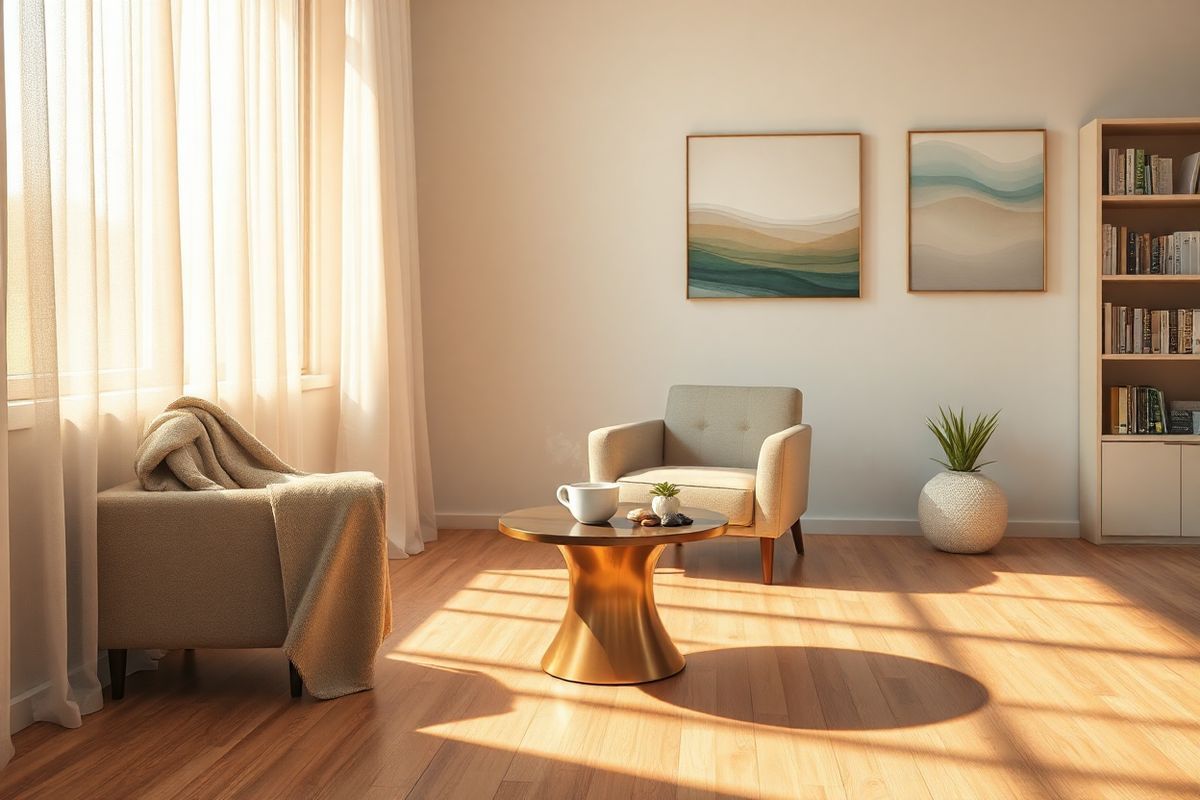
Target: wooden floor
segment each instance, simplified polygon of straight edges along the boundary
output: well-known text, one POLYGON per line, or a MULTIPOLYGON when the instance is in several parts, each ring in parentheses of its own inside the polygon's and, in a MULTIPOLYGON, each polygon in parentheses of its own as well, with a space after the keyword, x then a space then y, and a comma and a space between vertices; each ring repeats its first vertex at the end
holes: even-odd
POLYGON ((420 557, 393 563, 397 629, 379 656, 377 690, 329 702, 289 699, 286 662, 278 651, 170 653, 157 672, 131 676, 127 698, 87 718, 78 731, 38 724, 16 735, 17 757, 0 775, 0 798, 48 797, 633 798, 645 797, 1162 798, 1200 797, 1200 548, 1096 547, 1074 540, 1008 540, 990 556, 964 557, 937 553, 919 538, 811 536, 801 560, 780 540, 774 587, 759 585, 758 547, 751 541, 726 539, 667 549, 658 573, 658 600, 666 624, 689 659, 684 673, 653 685, 612 688, 568 684, 541 674, 537 665, 564 605, 564 569, 555 548, 509 540, 494 533, 450 531, 420 557))

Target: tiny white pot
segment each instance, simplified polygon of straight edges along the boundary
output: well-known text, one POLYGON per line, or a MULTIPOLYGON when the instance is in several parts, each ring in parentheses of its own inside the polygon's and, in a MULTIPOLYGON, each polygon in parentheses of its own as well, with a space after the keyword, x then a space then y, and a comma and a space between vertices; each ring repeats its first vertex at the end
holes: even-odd
POLYGON ((672 514, 678 513, 681 507, 681 503, 678 496, 667 497, 655 496, 652 499, 652 511, 662 519, 672 514))
POLYGON ((978 472, 943 471, 928 481, 920 495, 918 505, 918 517, 923 534, 937 549, 954 553, 980 553, 988 551, 1000 541, 1007 527, 1008 515, 1007 501, 1003 491, 994 481, 978 472))

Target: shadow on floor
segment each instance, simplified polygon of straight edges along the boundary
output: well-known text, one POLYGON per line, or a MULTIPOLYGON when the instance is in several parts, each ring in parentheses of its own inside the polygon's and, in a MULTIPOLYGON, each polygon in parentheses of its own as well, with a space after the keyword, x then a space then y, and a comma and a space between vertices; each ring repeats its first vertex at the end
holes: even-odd
POLYGON ((783 728, 834 731, 893 729, 938 723, 972 713, 989 703, 987 688, 965 673, 930 662, 878 652, 818 647, 763 646, 711 650, 687 654, 687 666, 681 675, 641 687, 646 693, 666 703, 710 715, 783 728))

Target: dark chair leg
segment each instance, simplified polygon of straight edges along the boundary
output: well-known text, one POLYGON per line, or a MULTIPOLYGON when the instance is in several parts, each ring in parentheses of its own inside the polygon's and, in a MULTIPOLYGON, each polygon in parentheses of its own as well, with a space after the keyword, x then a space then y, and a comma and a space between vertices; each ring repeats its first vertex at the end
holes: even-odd
POLYGON ((298 698, 302 696, 303 686, 302 680, 300 675, 293 663, 289 659, 289 670, 291 697, 298 698))
POLYGON ((762 583, 770 585, 773 579, 773 561, 775 538, 760 538, 760 550, 762 566, 762 583))
POLYGON ((113 700, 123 699, 125 692, 127 658, 127 649, 108 649, 108 658, 111 682, 111 696, 113 700))
POLYGON ((792 536, 795 547, 798 554, 803 555, 804 551, 801 522, 798 518, 791 527, 792 536))

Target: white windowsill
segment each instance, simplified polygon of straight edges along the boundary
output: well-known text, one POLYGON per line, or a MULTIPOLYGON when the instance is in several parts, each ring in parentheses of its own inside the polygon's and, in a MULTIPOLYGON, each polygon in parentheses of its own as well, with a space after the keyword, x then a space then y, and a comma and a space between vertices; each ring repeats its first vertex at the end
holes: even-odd
MULTIPOLYGON (((8 423, 7 430, 12 431, 26 429, 33 427, 35 414, 33 402, 29 400, 10 400, 8 404, 8 423)), ((301 392, 320 389, 330 388, 336 385, 336 378, 330 374, 307 374, 300 377, 301 392)))
POLYGON ((34 421, 34 409, 32 401, 24 400, 16 400, 8 402, 8 430, 11 431, 32 428, 34 421))
POLYGON ((334 375, 330 374, 305 374, 301 376, 301 392, 332 387, 336 385, 336 379, 334 375))

